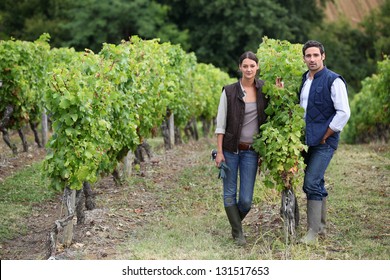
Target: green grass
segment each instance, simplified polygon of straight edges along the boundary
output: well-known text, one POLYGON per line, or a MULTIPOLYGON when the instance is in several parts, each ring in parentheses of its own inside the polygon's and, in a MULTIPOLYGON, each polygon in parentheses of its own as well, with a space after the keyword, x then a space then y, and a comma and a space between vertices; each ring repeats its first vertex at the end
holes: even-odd
MULTIPOLYGON (((345 260, 390 259, 390 239, 389 235, 390 213, 388 197, 389 187, 389 153, 376 152, 375 147, 364 145, 349 146, 341 145, 329 167, 326 178, 329 191, 328 208, 328 234, 326 239, 321 239, 314 247, 295 243, 286 243, 282 222, 278 222, 280 195, 275 191, 262 188, 261 183, 257 183, 254 196, 255 206, 263 217, 258 219, 259 227, 254 229, 253 222, 244 225, 244 229, 247 234, 248 245, 244 248, 237 248, 231 240, 230 229, 223 208, 221 194, 221 182, 216 179, 217 172, 211 164, 196 162, 193 166, 185 169, 174 179, 169 188, 163 191, 156 185, 153 190, 159 193, 161 202, 164 206, 164 210, 158 213, 156 220, 147 224, 143 229, 118 248, 123 253, 117 258, 124 259, 256 259, 294 259, 298 260, 319 259, 340 259, 345 260)), ((297 193, 300 204, 301 222, 297 233, 299 237, 305 234, 306 222, 306 199, 300 188, 297 193)), ((206 157, 208 149, 206 148, 199 157, 206 157)))
POLYGON ((42 179, 41 172, 41 163, 36 163, 25 168, 14 175, 5 179, 4 181, 0 183, 0 214, 2 218, 0 221, 0 241, 11 238, 21 234, 24 234, 26 230, 23 219, 31 214, 32 205, 39 203, 43 203, 48 199, 54 197, 55 192, 47 188, 48 185, 46 180, 42 179))
POLYGON ((341 257, 355 259, 390 259, 390 205, 389 201, 390 181, 389 174, 390 158, 388 152, 375 152, 375 146, 363 145, 345 145, 338 151, 329 168, 330 178, 330 197, 329 201, 330 207, 329 212, 331 224, 332 235, 330 236, 334 241, 333 246, 336 245, 339 250, 338 254, 331 254, 330 257, 339 258, 341 252, 341 257))
MULTIPOLYGON (((328 236, 313 246, 286 242, 279 210, 280 196, 276 191, 263 188, 260 179, 257 183, 254 195, 254 207, 244 222, 244 230, 247 235, 248 245, 244 248, 237 247, 231 240, 230 228, 222 205, 222 182, 217 179, 218 171, 210 160, 210 150, 215 147, 211 142, 201 140, 202 144, 194 148, 191 143, 174 148, 175 158, 184 157, 187 161, 184 167, 178 172, 159 174, 157 169, 168 163, 161 161, 158 165, 149 167, 144 176, 133 175, 128 181, 120 196, 113 197, 106 206, 113 215, 119 212, 136 221, 134 225, 128 228, 126 237, 118 241, 116 249, 116 258, 133 260, 144 259, 179 259, 220 260, 239 259, 243 260, 260 259, 276 260, 287 259, 300 260, 315 259, 367 260, 390 259, 390 207, 389 200, 390 180, 389 176, 390 164, 390 154, 388 149, 381 149, 373 145, 340 145, 326 173, 326 183, 329 191, 328 206, 328 236), (143 208, 143 213, 139 215, 134 213, 135 208, 143 208)), ((0 184, 0 240, 11 238, 26 232, 22 221, 31 214, 32 206, 46 201, 57 195, 52 191, 47 189, 47 182, 41 179, 40 162, 24 169, 0 184)), ((306 212, 305 198, 302 190, 298 188, 297 193, 300 204, 301 222, 297 231, 298 238, 305 233, 306 223, 306 212)), ((150 141, 152 147, 162 147, 160 141, 150 141)), ((98 205, 103 204, 104 196, 98 197, 98 205)), ((161 155, 161 151, 154 152, 161 155)))

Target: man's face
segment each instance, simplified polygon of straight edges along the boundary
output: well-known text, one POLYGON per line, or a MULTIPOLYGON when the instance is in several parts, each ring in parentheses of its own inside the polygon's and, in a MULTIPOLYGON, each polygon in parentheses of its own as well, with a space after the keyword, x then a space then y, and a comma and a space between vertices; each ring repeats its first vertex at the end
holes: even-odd
POLYGON ((305 54, 303 57, 305 63, 310 71, 315 73, 323 69, 324 65, 323 60, 324 62, 325 57, 325 53, 321 55, 320 49, 317 47, 311 47, 307 49, 306 48, 305 54))

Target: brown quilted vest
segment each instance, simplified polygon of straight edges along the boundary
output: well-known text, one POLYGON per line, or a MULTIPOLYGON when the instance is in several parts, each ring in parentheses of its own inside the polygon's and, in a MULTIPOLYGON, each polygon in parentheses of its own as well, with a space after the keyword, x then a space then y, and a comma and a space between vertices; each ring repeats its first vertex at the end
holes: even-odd
MULTIPOLYGON (((223 149, 232 152, 237 152, 245 111, 245 103, 243 99, 244 95, 239 82, 228 85, 223 88, 225 90, 227 98, 227 116, 226 129, 225 134, 223 140, 223 149)), ((255 79, 255 84, 257 91, 256 103, 257 101, 258 122, 260 127, 264 123, 265 123, 267 116, 264 111, 268 104, 268 100, 265 96, 262 91, 262 86, 264 85, 264 81, 262 80, 255 79)))

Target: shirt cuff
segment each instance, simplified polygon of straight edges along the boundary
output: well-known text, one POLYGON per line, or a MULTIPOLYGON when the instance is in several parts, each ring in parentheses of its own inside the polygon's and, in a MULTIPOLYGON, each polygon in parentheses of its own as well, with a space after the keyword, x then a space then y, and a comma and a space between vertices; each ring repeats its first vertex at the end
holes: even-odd
POLYGON ((225 134, 225 129, 219 128, 218 127, 215 131, 215 134, 225 134))
POLYGON ((331 129, 336 133, 340 132, 341 130, 337 128, 331 124, 329 124, 329 128, 331 129))

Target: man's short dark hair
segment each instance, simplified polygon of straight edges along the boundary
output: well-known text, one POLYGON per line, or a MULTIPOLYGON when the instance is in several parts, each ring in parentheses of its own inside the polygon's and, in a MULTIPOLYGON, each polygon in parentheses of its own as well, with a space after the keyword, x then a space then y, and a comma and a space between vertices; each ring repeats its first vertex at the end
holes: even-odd
POLYGON ((319 42, 314 40, 311 40, 307 41, 304 45, 302 49, 303 55, 305 55, 306 48, 307 49, 311 47, 315 47, 319 48, 321 55, 325 53, 325 51, 324 46, 319 42))

